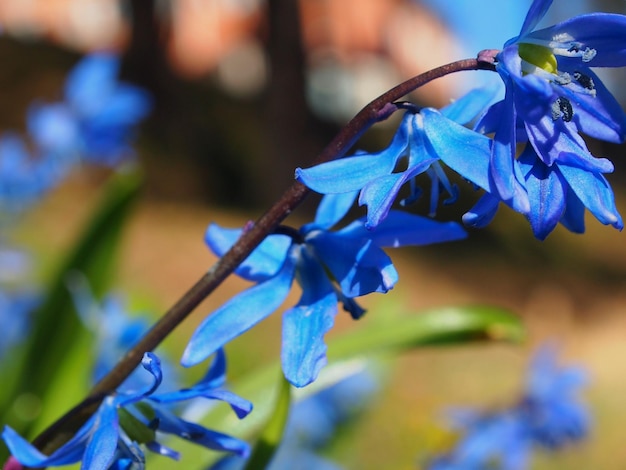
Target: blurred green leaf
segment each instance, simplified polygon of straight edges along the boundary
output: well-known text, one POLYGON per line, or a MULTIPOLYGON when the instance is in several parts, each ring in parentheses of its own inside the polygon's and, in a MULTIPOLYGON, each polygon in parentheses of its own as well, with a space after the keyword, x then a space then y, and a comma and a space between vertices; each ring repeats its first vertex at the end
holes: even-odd
POLYGON ((517 342, 523 340, 524 330, 520 318, 505 309, 489 306, 441 307, 414 315, 406 315, 384 324, 374 322, 340 337, 329 345, 329 360, 347 358, 362 354, 387 353, 427 345, 447 345, 477 341, 493 340, 517 342))
MULTIPOLYGON (((58 269, 44 295, 42 304, 33 314, 29 339, 15 351, 9 365, 1 371, 3 385, 0 389, 0 419, 2 423, 11 425, 22 434, 28 434, 33 422, 15 416, 15 402, 26 396, 43 405, 47 405, 46 394, 50 393, 58 396, 58 388, 53 385, 61 375, 67 381, 66 398, 74 402, 81 397, 71 397, 69 391, 75 388, 71 383, 84 378, 75 368, 84 368, 85 364, 79 365, 82 357, 74 357, 79 353, 72 345, 85 342, 84 338, 88 336, 75 311, 72 299, 65 284, 69 272, 81 271, 88 279, 95 296, 99 299, 109 288, 115 266, 118 243, 133 202, 136 200, 141 185, 138 173, 116 174, 106 186, 103 199, 70 253, 62 259, 58 269)), ((62 413, 62 404, 54 403, 56 414, 62 413)))
MULTIPOLYGON (((439 308, 412 315, 391 316, 374 321, 365 321, 349 332, 328 341, 329 364, 318 381, 304 389, 297 389, 298 395, 302 397, 319 390, 318 382, 325 381, 325 375, 331 368, 349 375, 364 358, 395 354, 414 348, 433 345, 452 345, 483 341, 499 341, 520 342, 524 336, 524 329, 520 318, 508 310, 489 306, 469 306, 439 308)), ((274 384, 276 375, 280 373, 280 363, 274 362, 230 385, 230 389, 254 403, 254 411, 242 421, 237 421, 229 407, 219 406, 211 409, 201 422, 205 426, 249 440, 253 438, 273 414, 272 404, 273 394, 268 392, 274 384)), ((186 468, 206 468, 219 458, 220 454, 178 440, 173 446, 182 454, 181 464, 186 468)), ((169 468, 159 465, 159 460, 150 460, 150 469, 169 468)), ((341 380, 341 373, 335 373, 332 381, 327 382, 326 387, 341 380)))
POLYGON ((266 424, 259 437, 245 468, 247 470, 252 470, 266 468, 272 459, 276 451, 282 440, 288 418, 291 401, 291 384, 284 377, 282 373, 280 375, 279 388, 274 407, 266 424))

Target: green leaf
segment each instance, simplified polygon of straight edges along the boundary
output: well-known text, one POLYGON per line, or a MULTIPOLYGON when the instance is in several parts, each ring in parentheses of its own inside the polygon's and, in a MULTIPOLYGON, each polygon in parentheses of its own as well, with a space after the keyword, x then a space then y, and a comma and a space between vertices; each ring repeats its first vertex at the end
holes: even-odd
MULTIPOLYGON (((397 354, 407 350, 424 346, 465 344, 471 342, 498 341, 520 342, 524 336, 524 330, 520 318, 506 309, 486 306, 438 308, 411 315, 392 315, 366 319, 348 333, 328 340, 329 364, 315 383, 303 389, 297 389, 299 398, 320 390, 319 384, 326 380, 329 372, 333 380, 328 380, 325 385, 329 386, 354 372, 355 368, 362 367, 365 358, 397 354)), ((243 380, 232 383, 231 387, 234 392, 254 403, 254 411, 240 423, 232 417, 232 410, 224 406, 215 407, 200 421, 205 426, 249 440, 257 433, 272 416, 272 394, 268 393, 280 371, 280 364, 276 361, 245 376, 243 380)), ((206 468, 222 455, 179 441, 172 445, 182 454, 181 464, 187 468, 206 468)), ((159 462, 151 459, 149 468, 160 469, 159 462)))
POLYGON ((250 470, 266 468, 272 459, 276 451, 282 440, 289 413, 291 401, 291 384, 284 377, 281 372, 278 393, 274 407, 268 420, 258 440, 246 465, 245 469, 250 470))
POLYGON ((449 307, 433 309, 419 314, 396 317, 389 323, 373 322, 338 338, 329 345, 329 360, 350 358, 360 354, 387 353, 428 345, 447 345, 478 341, 492 340, 518 342, 522 340, 524 335, 523 326, 519 318, 506 309, 488 306, 467 306, 463 307, 449 307))
POLYGON ((126 433, 131 440, 141 444, 149 443, 155 440, 156 436, 156 431, 152 429, 142 422, 130 412, 124 408, 118 408, 119 425, 126 433))
MULTIPOLYGON (((9 366, 0 371, 4 383, 0 390, 0 421, 11 425, 22 434, 27 434, 32 422, 21 420, 14 414, 14 400, 24 396, 34 397, 45 406, 46 402, 45 396, 48 389, 63 368, 64 361, 77 352, 70 345, 84 342, 81 338, 87 334, 75 311, 71 297, 66 286, 66 280, 69 273, 77 271, 85 274, 95 295, 100 298, 109 288, 115 266, 117 248, 123 227, 140 188, 140 176, 136 173, 116 174, 107 185, 104 197, 84 231, 73 246, 73 250, 63 259, 43 297, 42 305, 34 312, 29 339, 14 352, 9 366)), ((79 397, 67 397, 75 402, 79 397)))

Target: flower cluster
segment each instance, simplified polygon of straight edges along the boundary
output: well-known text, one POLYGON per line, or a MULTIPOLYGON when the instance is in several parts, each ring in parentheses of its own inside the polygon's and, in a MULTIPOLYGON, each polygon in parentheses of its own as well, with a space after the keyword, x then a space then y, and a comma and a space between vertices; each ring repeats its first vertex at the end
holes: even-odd
POLYGON ((109 166, 116 165, 133 154, 130 143, 135 128, 151 109, 151 100, 144 90, 118 80, 119 58, 111 54, 95 54, 86 57, 71 71, 65 84, 64 101, 48 104, 39 103, 32 106, 27 114, 27 124, 30 140, 28 145, 17 134, 9 133, 0 136, 0 212, 21 212, 60 182, 75 165, 83 161, 109 166))
MULTIPOLYGON (((258 284, 233 298, 206 318, 196 330, 185 351, 181 364, 189 366, 199 363, 220 347, 250 328, 277 309, 287 297, 294 279, 297 279, 302 289, 302 295, 297 305, 284 313, 283 320, 282 364, 285 377, 295 386, 301 387, 313 382, 326 362, 326 346, 323 340, 325 334, 333 325, 339 301, 355 320, 362 316, 364 311, 353 299, 374 292, 385 293, 394 287, 398 276, 393 264, 381 248, 420 245, 464 238, 466 234, 458 224, 437 222, 430 219, 391 210, 386 219, 377 226, 376 230, 367 230, 365 219, 359 219, 337 231, 329 230, 342 219, 354 202, 356 192, 323 197, 313 222, 293 231, 269 236, 237 270, 237 274, 258 284)), ((241 235, 241 230, 224 229, 212 224, 205 235, 208 245, 218 255, 225 253, 241 235)))
POLYGON ((527 468, 534 447, 555 450, 580 440, 586 436, 589 425, 589 413, 578 397, 580 387, 585 383, 585 374, 581 369, 572 367, 562 369, 557 366, 555 350, 544 346, 533 358, 525 391, 521 400, 511 408, 494 412, 455 411, 455 425, 463 435, 455 448, 448 454, 436 457, 427 468, 431 470, 466 470, 490 468, 505 470, 522 470, 527 468))
MULTIPOLYGON (((461 191, 446 172, 450 170, 484 195, 462 218, 466 226, 483 227, 492 220, 501 203, 526 216, 536 238, 545 239, 559 223, 573 232, 583 232, 585 209, 603 223, 621 230, 624 225, 605 174, 614 171, 611 161, 592 156, 582 135, 610 142, 626 140, 626 114, 591 68, 626 66, 626 16, 609 14, 582 15, 544 29, 535 29, 553 1, 534 0, 518 36, 506 42, 501 50, 482 51, 475 62, 488 63, 502 80, 504 93, 480 87, 440 110, 388 102, 379 115, 401 108, 406 110, 390 146, 376 153, 359 152, 355 155, 296 171, 296 180, 324 195, 313 221, 297 229, 280 225, 235 269, 237 274, 254 285, 229 300, 200 323, 186 347, 180 363, 191 367, 214 355, 207 374, 191 388, 179 389, 166 365, 154 353, 146 352, 140 367, 102 401, 95 413, 64 446, 45 456, 7 425, 1 434, 12 455, 8 465, 35 467, 57 466, 80 462, 87 469, 144 468, 145 450, 176 459, 179 454, 162 443, 163 434, 172 434, 200 445, 246 458, 249 452, 247 443, 180 418, 171 405, 196 398, 225 401, 241 419, 251 411, 252 404, 225 389, 225 346, 281 307, 296 281, 302 292, 298 303, 284 312, 281 357, 283 375, 297 388, 313 383, 327 362, 325 336, 333 326, 339 305, 355 320, 366 313, 356 298, 393 289, 399 276, 385 249, 461 240, 468 235, 459 223, 433 220, 441 198, 444 204, 456 202, 461 191), (431 180, 429 218, 394 209, 396 199, 405 208, 422 194, 417 181, 425 176, 431 180), (341 225, 356 201, 367 209, 366 215, 341 225)), ((133 154, 129 144, 135 125, 149 112, 150 100, 140 88, 118 81, 119 60, 110 54, 95 54, 80 62, 68 77, 62 102, 32 106, 28 114, 29 146, 14 133, 0 136, 0 217, 19 213, 56 185, 79 161, 114 166, 133 154)), ((589 418, 576 396, 584 377, 578 369, 558 369, 552 351, 544 350, 534 359, 523 399, 503 412, 458 412, 456 425, 465 433, 454 450, 431 461, 431 470, 498 468, 516 470, 525 469, 533 447, 557 448, 586 436, 589 418)), ((97 379, 111 369, 122 351, 137 342, 146 324, 126 318, 122 304, 115 297, 97 305, 78 281, 71 288, 84 323, 96 333, 98 353, 95 375, 97 379)), ((342 418, 342 405, 334 389, 319 402, 302 403, 293 417, 329 433, 342 418)), ((248 229, 226 229, 212 223, 204 239, 215 255, 224 256, 248 229)), ((32 304, 0 291, 1 314, 17 312, 23 317, 32 304)), ((311 453, 295 444, 291 461, 311 453)), ((349 405, 358 393, 349 388, 349 405)), ((313 459, 315 469, 326 463, 313 459)), ((14 327, 19 337, 23 322, 14 327)), ((324 434, 308 440, 324 441, 324 434)))
POLYGON ((208 399, 224 401, 230 405, 240 419, 244 417, 253 409, 251 403, 220 387, 225 383, 225 361, 223 353, 219 350, 214 361, 204 378, 191 387, 168 393, 155 393, 162 382, 163 376, 159 358, 151 353, 146 353, 142 362, 143 369, 149 373, 150 381, 146 387, 122 391, 106 397, 94 415, 87 421, 70 441, 49 456, 44 455, 7 426, 2 435, 15 460, 28 467, 42 467, 66 465, 82 461, 82 469, 133 468, 133 463, 142 469, 146 458, 140 444, 152 451, 176 460, 180 454, 156 441, 160 434, 172 434, 210 449, 232 452, 245 457, 249 451, 248 445, 240 440, 187 421, 177 416, 167 405, 200 397, 208 399))
POLYGON ((454 194, 439 165, 440 160, 465 179, 487 192, 463 218, 465 224, 480 227, 490 223, 501 201, 526 216, 536 237, 542 240, 560 223, 573 232, 584 232, 584 211, 586 207, 600 222, 622 230, 623 222, 615 206, 613 192, 604 175, 613 171, 613 165, 609 160, 592 156, 579 133, 610 142, 622 142, 626 136, 626 114, 590 67, 617 67, 625 65, 626 16, 600 13, 579 16, 545 29, 533 30, 553 2, 546 0, 534 0, 519 35, 507 42, 501 51, 484 51, 478 56, 493 63, 505 86, 505 98, 481 109, 479 97, 470 95, 452 106, 466 110, 453 119, 446 109, 439 111, 429 108, 407 114, 389 148, 379 153, 360 155, 296 171, 297 179, 315 191, 325 194, 360 190, 359 203, 368 207, 368 226, 376 226, 385 217, 402 184, 427 171, 433 180, 431 212, 437 204, 439 186, 454 194), (408 157, 408 168, 402 172, 394 171, 399 157, 408 157), (477 114, 481 115, 472 130, 460 127, 477 114))
MULTIPOLYGON (((226 451, 245 457, 249 451, 248 445, 244 442, 182 419, 175 413, 184 414, 184 410, 171 408, 173 404, 200 398, 223 401, 229 404, 239 418, 245 417, 252 409, 252 404, 225 389, 226 375, 226 362, 224 352, 219 348, 209 369, 203 378, 190 388, 179 389, 174 368, 169 361, 163 361, 153 353, 145 353, 142 363, 124 382, 115 393, 105 398, 95 414, 69 442, 49 456, 44 455, 19 436, 11 427, 5 427, 3 437, 13 456, 20 464, 32 467, 59 466, 81 461, 84 469, 133 468, 132 464, 143 465, 145 460, 143 446, 149 450, 178 460, 178 453, 156 441, 161 433, 175 435, 213 450, 226 451), (169 379, 163 382, 164 372, 169 379)), ((94 348, 96 356, 94 378, 98 380, 113 367, 130 346, 139 340, 149 325, 147 317, 140 315, 130 316, 119 297, 111 294, 99 303, 90 294, 86 279, 81 274, 74 274, 68 281, 77 310, 83 322, 95 335, 94 348)))
POLYGON ((14 225, 16 217, 30 207, 61 182, 76 165, 84 161, 110 166, 133 154, 129 145, 135 127, 148 113, 152 102, 146 92, 137 87, 118 81, 119 58, 110 54, 94 54, 80 61, 70 73, 65 84, 64 101, 52 104, 38 104, 31 107, 27 115, 28 141, 15 133, 0 134, 0 301, 3 307, 0 314, 3 324, 9 325, 0 349, 0 355, 26 332, 28 316, 37 304, 35 290, 32 286, 24 287, 26 277, 16 261, 27 256, 9 247, 4 234, 14 225))

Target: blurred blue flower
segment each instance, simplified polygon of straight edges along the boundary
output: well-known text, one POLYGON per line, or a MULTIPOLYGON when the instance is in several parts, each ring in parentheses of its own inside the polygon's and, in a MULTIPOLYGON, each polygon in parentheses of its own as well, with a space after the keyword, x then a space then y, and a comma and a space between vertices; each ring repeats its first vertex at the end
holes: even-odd
POLYGON ((106 397, 96 412, 71 440, 49 456, 44 455, 6 425, 2 436, 14 459, 29 467, 61 466, 82 461, 82 467, 90 470, 133 467, 143 468, 144 456, 141 444, 151 451, 177 460, 180 454, 157 441, 161 433, 175 435, 210 449, 231 452, 245 457, 250 447, 244 442, 179 418, 167 405, 200 397, 213 400, 220 400, 229 404, 239 418, 245 417, 252 409, 251 403, 220 387, 225 383, 225 360, 223 352, 219 350, 205 377, 192 387, 169 393, 155 393, 163 381, 159 358, 150 352, 145 354, 142 363, 143 369, 149 373, 150 383, 142 388, 116 393, 106 397))
MULTIPOLYGON (((322 337, 333 326, 338 300, 355 319, 365 312, 353 299, 374 292, 384 293, 393 288, 398 278, 397 273, 391 261, 381 248, 434 243, 464 238, 466 234, 458 224, 438 222, 425 218, 394 211, 374 230, 367 230, 363 218, 335 232, 329 230, 345 215, 354 202, 356 192, 325 196, 318 209, 315 221, 288 235, 271 235, 237 269, 237 274, 258 284, 233 298, 206 318, 195 331, 183 355, 182 365, 189 366, 199 363, 220 347, 241 334, 269 315, 281 305, 289 293, 293 280, 297 279, 302 289, 302 296, 297 305, 284 313, 283 322, 282 365, 285 376, 294 386, 302 387, 312 382, 326 362, 326 346, 322 337)), ((206 240, 209 246, 218 256, 222 256, 238 239, 243 231, 223 229, 212 224, 207 231, 206 240)))
POLYGON ((25 280, 28 276, 30 269, 30 257, 22 251, 4 245, 0 241, 0 325, 2 325, 2 338, 0 342, 0 365, 5 358, 11 359, 10 351, 13 347, 18 345, 27 338, 32 312, 39 306, 41 299, 36 289, 26 284, 25 280))
MULTIPOLYGON (((512 207, 530 218, 536 236, 543 240, 560 220, 568 229, 579 232, 584 231, 581 212, 586 207, 603 223, 622 230, 623 222, 614 205, 613 192, 602 174, 613 172, 613 164, 605 159, 597 159, 592 156, 579 132, 601 140, 619 143, 626 137, 626 114, 590 67, 618 67, 626 65, 626 15, 596 13, 578 16, 545 29, 533 30, 551 5, 552 0, 535 0, 529 10, 519 35, 506 43, 504 49, 495 55, 495 66, 506 87, 505 99, 492 105, 475 128, 483 133, 494 133, 494 142, 491 151, 490 172, 496 191, 492 193, 512 207), (527 151, 524 161, 516 161, 517 145, 527 141, 532 148, 527 151)), ((464 218, 468 224, 482 226, 490 220, 497 205, 493 196, 488 196, 464 218)))
MULTIPOLYGON (((146 313, 130 314, 127 307, 126 302, 120 294, 110 293, 100 301, 94 298, 86 278, 81 273, 75 272, 67 278, 67 284, 70 291, 78 314, 85 327, 95 335, 94 350, 96 358, 93 373, 93 379, 94 383, 104 377, 118 362, 142 337, 148 330, 152 322, 152 317, 146 313)), ((160 366, 164 373, 168 377, 168 381, 161 386, 161 390, 174 390, 177 386, 178 371, 170 361, 162 358, 160 366)), ((141 388, 151 379, 138 367, 124 382, 118 390, 141 388)))
MULTIPOLYGON (((380 378, 369 368, 359 367, 356 371, 339 380, 328 385, 297 401, 292 405, 285 430, 279 448, 266 470, 293 470, 296 461, 298 470, 340 470, 342 467, 319 455, 320 451, 332 442, 342 424, 347 424, 365 410, 375 397, 380 387, 380 378)), ((226 456, 210 470, 240 470, 245 467, 245 459, 234 456, 226 456)))
POLYGON ((0 365, 5 357, 10 357, 7 353, 13 347, 17 345, 27 337, 29 321, 31 317, 31 313, 39 306, 40 300, 39 296, 35 292, 28 290, 9 290, 4 288, 0 288, 0 325, 2 325, 2 339, 0 342, 0 365))
POLYGON ((588 408, 580 401, 579 390, 586 380, 584 370, 575 367, 561 368, 556 364, 556 353, 554 348, 542 347, 532 360, 526 387, 521 400, 511 408, 500 411, 480 412, 458 409, 453 416, 455 425, 463 434, 455 448, 447 454, 436 457, 427 468, 431 470, 481 470, 487 468, 506 470, 522 470, 528 468, 534 447, 555 450, 584 439, 589 429, 590 418, 588 408))
POLYGON ((65 84, 64 102, 50 104, 37 104, 31 107, 28 114, 28 130, 42 153, 70 158, 76 161, 81 158, 94 163, 112 166, 133 154, 130 144, 135 126, 147 115, 151 107, 151 100, 145 91, 137 87, 118 80, 120 62, 118 57, 112 54, 99 53, 88 56, 81 60, 70 73, 65 84))
POLYGON ((28 208, 58 183, 67 171, 67 166, 63 163, 46 155, 33 157, 27 149, 23 140, 15 134, 6 133, 0 136, 0 214, 4 216, 17 214, 28 208))
POLYGON ((112 54, 94 54, 85 58, 70 72, 65 87, 65 101, 52 104, 38 104, 31 106, 27 118, 27 126, 34 145, 27 146, 22 138, 10 133, 0 136, 0 216, 5 217, 22 212, 61 182, 74 166, 82 160, 109 166, 117 165, 126 157, 134 155, 130 145, 135 127, 149 112, 152 103, 146 92, 137 87, 118 81, 119 59, 112 54))
POLYGON ((490 89, 476 89, 439 111, 431 108, 425 108, 417 112, 411 110, 406 113, 389 147, 377 153, 368 154, 361 152, 353 156, 325 163, 306 169, 296 168, 296 179, 311 189, 323 194, 345 193, 360 190, 359 203, 368 207, 366 227, 370 228, 378 225, 386 217, 402 186, 409 181, 411 185, 411 195, 400 203, 404 206, 418 198, 420 192, 415 183, 415 178, 425 172, 432 180, 430 204, 430 213, 434 215, 439 199, 440 190, 446 191, 449 196, 443 203, 452 203, 458 198, 458 189, 451 185, 441 166, 440 161, 474 184, 488 191, 492 190, 488 167, 491 142, 489 138, 465 128, 460 124, 467 124, 483 112, 494 97, 497 86, 490 89), (398 171, 397 167, 403 158, 407 159, 405 170, 398 171))

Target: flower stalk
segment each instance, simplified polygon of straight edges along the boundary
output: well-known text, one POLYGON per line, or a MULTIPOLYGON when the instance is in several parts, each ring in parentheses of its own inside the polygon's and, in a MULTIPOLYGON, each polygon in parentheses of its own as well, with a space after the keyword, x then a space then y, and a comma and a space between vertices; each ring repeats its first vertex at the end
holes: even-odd
MULTIPOLYGON (((235 245, 171 307, 105 377, 93 387, 88 396, 39 435, 33 442, 43 453, 50 454, 67 442, 98 408, 103 399, 112 393, 141 363, 144 353, 152 351, 210 294, 229 276, 268 235, 273 233, 282 221, 301 203, 310 191, 301 183, 295 182, 283 194, 275 204, 250 227, 242 235, 235 245)), ((455 72, 474 70, 496 70, 488 56, 474 59, 465 59, 441 66, 414 77, 398 85, 377 98, 364 107, 335 137, 311 163, 318 164, 341 158, 371 126, 388 118, 402 106, 394 103, 406 95, 433 80, 455 72)))

